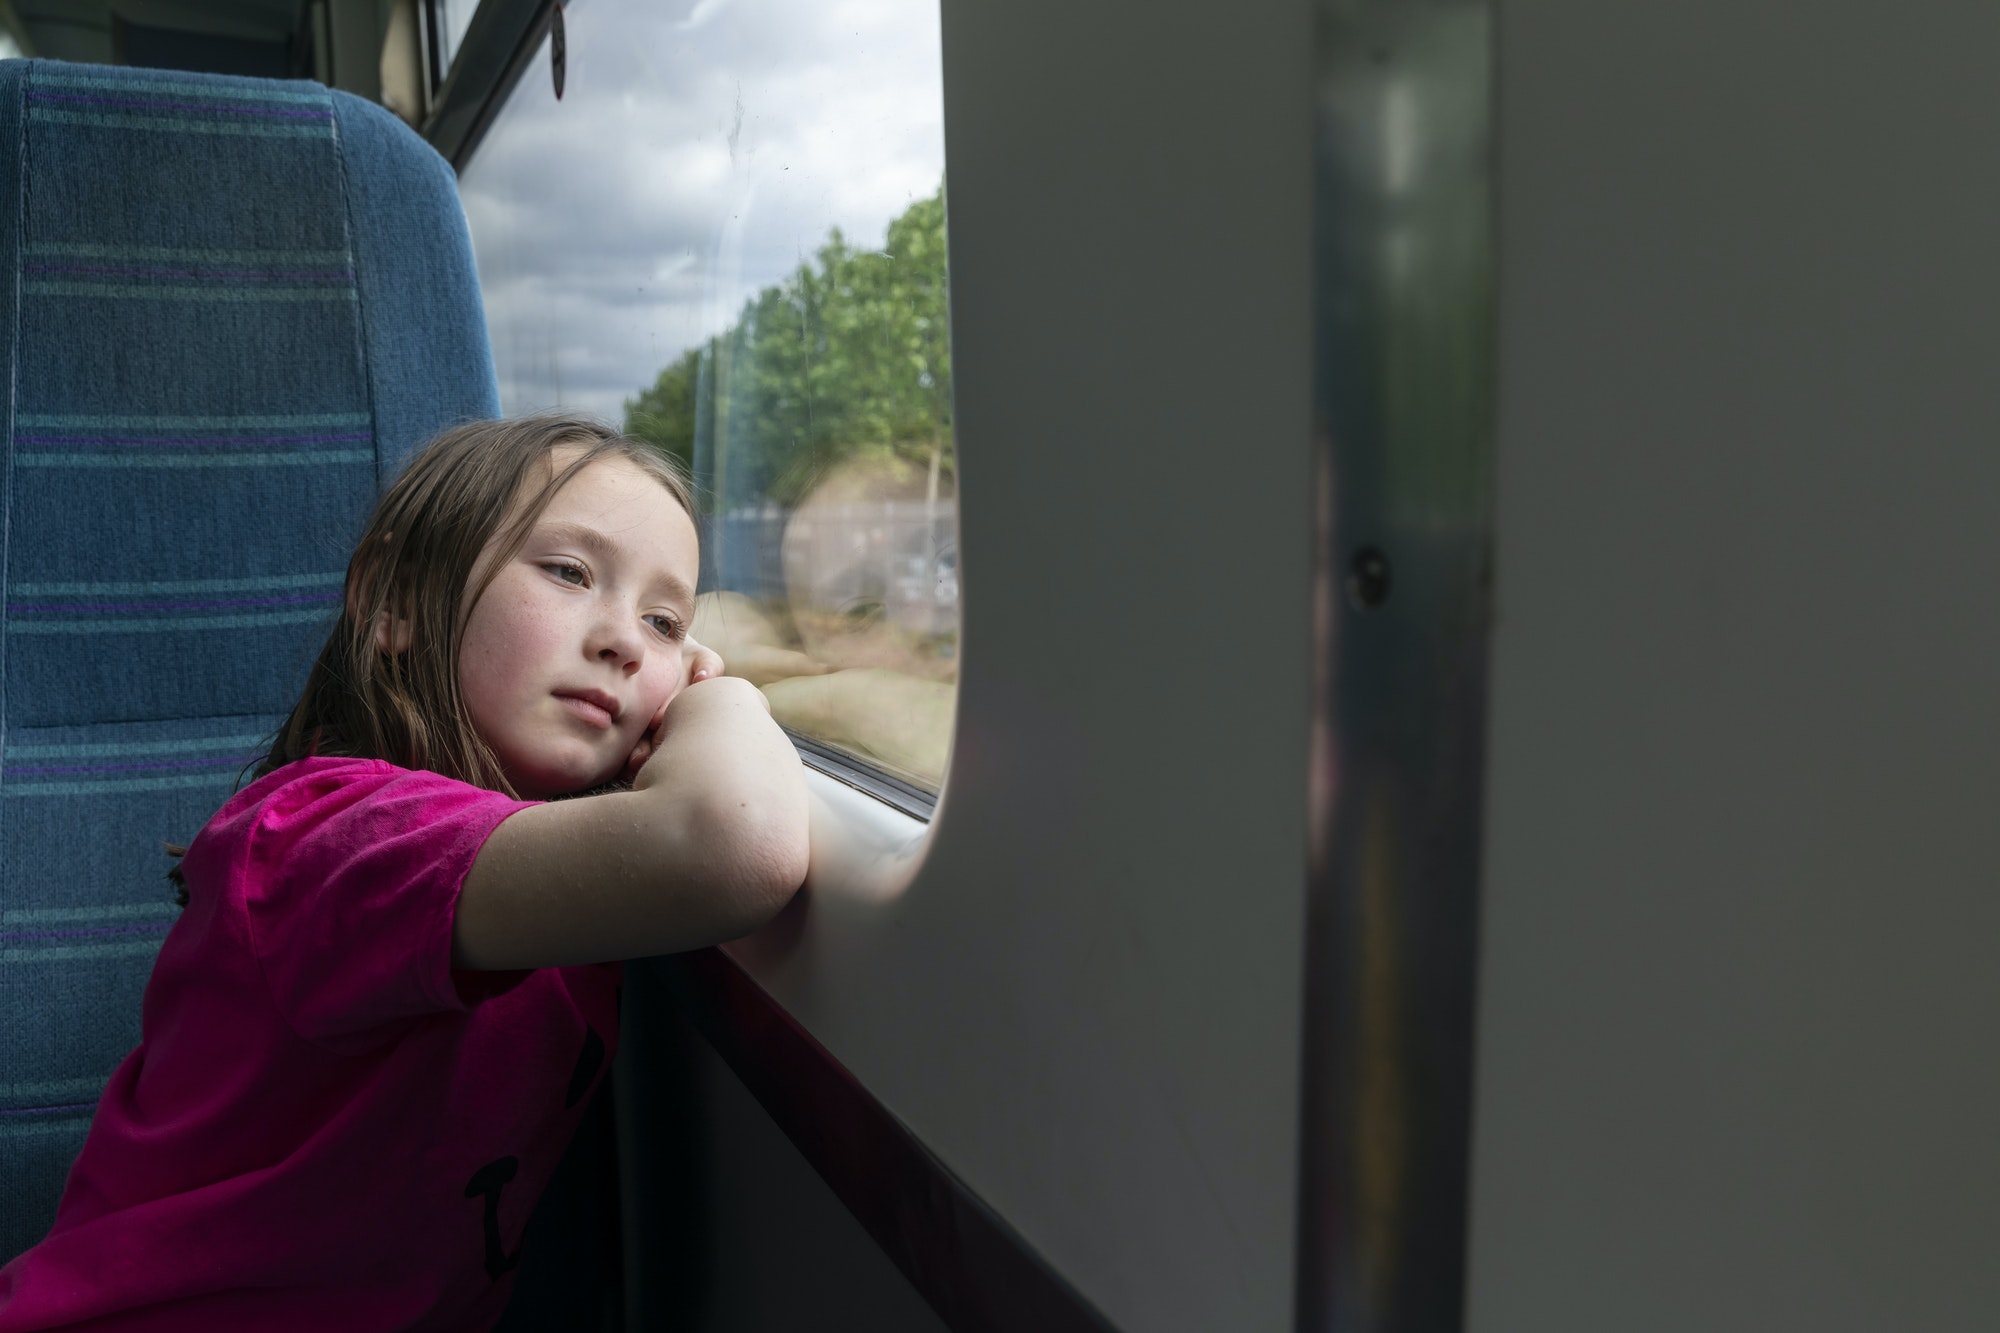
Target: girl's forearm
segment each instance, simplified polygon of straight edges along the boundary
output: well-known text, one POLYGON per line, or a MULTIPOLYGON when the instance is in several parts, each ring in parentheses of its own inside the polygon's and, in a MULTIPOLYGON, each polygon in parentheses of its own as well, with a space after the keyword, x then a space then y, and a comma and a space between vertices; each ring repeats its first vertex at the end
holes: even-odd
POLYGON ((757 928, 783 907, 804 878, 808 857, 806 792, 797 754, 748 683, 724 679, 694 685, 670 708, 658 747, 629 792, 538 806, 509 817, 489 838, 466 881, 454 921, 454 959, 461 968, 501 969, 596 962, 684 950, 734 938, 757 928))

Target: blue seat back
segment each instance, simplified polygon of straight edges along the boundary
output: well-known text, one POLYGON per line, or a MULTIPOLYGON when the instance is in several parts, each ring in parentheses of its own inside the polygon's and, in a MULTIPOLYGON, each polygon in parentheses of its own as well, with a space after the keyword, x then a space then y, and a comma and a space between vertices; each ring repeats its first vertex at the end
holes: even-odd
POLYGON ((175 917, 162 842, 188 840, 234 788, 241 771, 288 710, 337 609, 345 561, 379 487, 417 444, 455 421, 498 415, 493 372, 466 230, 449 167, 379 107, 311 84, 20 60, 0 62, 0 412, 0 1140, 0 1263, 44 1235, 106 1077, 138 1041, 141 993, 155 953, 175 917))

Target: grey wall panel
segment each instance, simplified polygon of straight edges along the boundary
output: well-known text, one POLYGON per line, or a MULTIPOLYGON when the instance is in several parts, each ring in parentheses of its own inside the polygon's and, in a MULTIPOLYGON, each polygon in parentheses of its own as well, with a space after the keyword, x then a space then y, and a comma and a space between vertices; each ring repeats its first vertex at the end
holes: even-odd
POLYGON ((957 746, 928 851, 908 888, 830 883, 737 955, 834 1055, 1120 1327, 1151 1330, 1278 1330, 1290 1322, 1304 850, 1310 525, 1308 340, 1309 30, 1306 6, 1287 0, 1225 6, 1028 0, 1003 7, 946 0, 943 23, 965 626, 957 746))
POLYGON ((1476 1330, 1989 1329, 2000 1306, 2000 1068, 1991 1055, 2000 977, 1989 956, 2000 933, 2000 709, 1993 694, 2000 630, 2000 157, 1998 153, 2000 9, 1938 0, 1892 6, 1522 0, 1501 7, 1498 549, 1469 1325, 1476 1330))

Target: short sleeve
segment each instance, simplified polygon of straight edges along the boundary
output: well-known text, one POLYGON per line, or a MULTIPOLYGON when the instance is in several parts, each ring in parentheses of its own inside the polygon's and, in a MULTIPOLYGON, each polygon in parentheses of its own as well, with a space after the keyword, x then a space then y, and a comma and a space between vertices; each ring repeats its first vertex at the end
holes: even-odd
POLYGON ((506 817, 533 804, 437 775, 366 760, 308 760, 292 767, 305 769, 244 812, 238 884, 252 946, 278 1011, 300 1036, 340 1049, 363 1045, 399 1022, 467 1007, 451 971, 452 923, 459 891, 486 838, 506 817))

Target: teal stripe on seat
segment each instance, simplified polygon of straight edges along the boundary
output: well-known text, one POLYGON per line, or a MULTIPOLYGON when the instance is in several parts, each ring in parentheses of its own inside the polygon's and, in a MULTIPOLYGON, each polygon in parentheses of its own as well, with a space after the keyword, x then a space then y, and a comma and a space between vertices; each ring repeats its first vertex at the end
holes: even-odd
POLYGON ((274 301, 285 302, 356 302, 358 298, 351 284, 325 287, 204 287, 36 280, 21 284, 26 295, 115 299, 180 300, 229 303, 274 301))
POLYGON ((91 243, 43 242, 23 247, 23 253, 31 257, 100 259, 143 261, 157 260, 199 263, 235 264, 274 263, 343 264, 351 261, 348 250, 308 250, 286 249, 232 250, 196 249, 177 247, 110 245, 91 243))
POLYGON ((41 621, 18 620, 8 622, 7 631, 10 635, 138 633, 241 628, 322 621, 332 622, 336 610, 329 605, 306 609, 249 613, 220 616, 195 616, 144 618, 65 619, 41 621))
POLYGON ((230 455, 165 454, 153 455, 69 453, 21 453, 16 455, 16 465, 26 468, 235 468, 375 463, 374 452, 361 450, 331 450, 283 453, 250 453, 230 455))
POLYGON ((257 734, 192 741, 10 746, 5 751, 7 760, 114 758, 153 755, 197 753, 203 751, 243 751, 262 748, 271 738, 270 733, 257 734))
POLYGON ((69 1098, 88 1097, 94 1099, 100 1096, 108 1079, 108 1074, 101 1077, 90 1077, 34 1082, 0 1083, 0 1100, 11 1102, 25 1102, 41 1098, 69 1098))
POLYGON ((143 778, 39 783, 9 784, 0 789, 0 796, 28 798, 213 788, 226 791, 233 787, 236 775, 232 772, 223 772, 143 778))
POLYGON ((159 131, 236 137, 315 138, 331 141, 333 137, 331 122, 314 125, 252 125, 236 123, 201 121, 183 117, 126 115, 56 111, 33 107, 28 112, 30 122, 36 124, 61 124, 103 128, 159 131))
POLYGON ((164 941, 161 937, 83 945, 33 946, 11 946, 0 949, 0 962, 32 963, 37 964, 92 959, 127 957, 156 956, 164 941))
POLYGON ((169 918, 177 916, 181 909, 175 904, 166 901, 85 907, 41 908, 0 910, 0 925, 69 924, 83 922, 169 918))
POLYGON ((0 1121, 0 1139, 36 1137, 60 1133, 72 1133, 80 1137, 87 1131, 90 1117, 94 1115, 95 1105, 69 1113, 52 1113, 49 1119, 22 1121, 0 1121))
POLYGON ((274 415, 205 416, 183 415, 120 415, 21 413, 16 416, 16 426, 58 429, 217 430, 279 429, 312 427, 369 426, 372 422, 368 413, 329 413, 274 415))
POLYGON ((176 94, 197 96, 211 100, 224 100, 281 105, 305 105, 331 109, 331 99, 325 89, 302 89, 295 92, 270 89, 251 89, 168 78, 128 77, 115 79, 85 74, 59 73, 45 68, 35 73, 34 88, 61 88, 110 91, 127 94, 176 94))
POLYGON ((19 597, 51 596, 170 595, 189 593, 283 590, 310 587, 339 587, 345 584, 345 574, 340 572, 242 578, 123 582, 23 582, 9 585, 9 593, 19 597))
MULTIPOLYGON (((269 733, 169 741, 34 745, 9 745, 4 752, 8 760, 101 758, 190 753, 208 750, 239 750, 246 746, 257 747, 269 740, 269 733)), ((5 912, 0 910, 0 919, 5 919, 5 912)))

